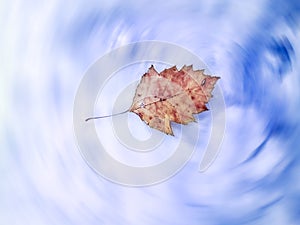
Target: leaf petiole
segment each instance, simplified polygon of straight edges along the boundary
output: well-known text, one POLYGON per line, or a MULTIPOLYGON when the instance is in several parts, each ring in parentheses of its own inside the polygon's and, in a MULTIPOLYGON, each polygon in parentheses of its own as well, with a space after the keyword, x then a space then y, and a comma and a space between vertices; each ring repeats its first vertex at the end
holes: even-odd
POLYGON ((128 110, 118 113, 109 115, 94 117, 90 117, 84 120, 86 121, 86 122, 90 120, 99 119, 111 117, 116 116, 127 113, 128 111, 129 113, 129 109, 126 109, 128 110))

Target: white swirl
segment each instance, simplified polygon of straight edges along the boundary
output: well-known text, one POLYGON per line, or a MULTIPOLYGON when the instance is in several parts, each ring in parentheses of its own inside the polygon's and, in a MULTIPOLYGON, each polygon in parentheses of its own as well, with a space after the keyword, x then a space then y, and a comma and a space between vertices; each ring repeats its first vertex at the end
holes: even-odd
MULTIPOLYGON (((89 121, 87 124, 84 120, 94 114, 94 109, 98 94, 106 85, 112 74, 121 69, 129 65, 140 62, 154 62, 163 63, 166 65, 173 65, 180 66, 193 64, 195 68, 205 69, 207 74, 209 71, 205 64, 194 54, 183 48, 173 44, 155 41, 145 41, 126 45, 110 52, 95 62, 87 71, 80 84, 74 103, 74 129, 81 154, 88 164, 92 168, 100 175, 116 183, 131 186, 138 186, 151 185, 166 180, 177 172, 187 163, 196 147, 199 136, 199 127, 196 123, 192 123, 186 126, 176 125, 175 127, 176 137, 167 136, 157 131, 153 130, 149 136, 143 140, 139 140, 130 129, 128 125, 129 124, 128 115, 113 117, 110 121, 112 122, 111 127, 114 132, 114 136, 104 129, 96 129, 95 122, 89 121), (129 155, 133 160, 129 163, 122 160, 122 157, 118 158, 117 154, 118 146, 122 146, 131 151, 123 151, 122 155, 129 155), (114 145, 109 144, 105 144, 106 140, 111 138, 115 138, 114 145), (146 160, 148 156, 155 161, 146 160)), ((212 163, 218 152, 222 139, 225 127, 225 106, 223 96, 217 84, 214 99, 210 104, 211 114, 213 116, 212 131, 209 143, 203 159, 200 164, 200 171, 204 171, 212 163)), ((120 110, 120 107, 124 105, 124 101, 128 101, 128 90, 133 90, 137 81, 132 77, 125 77, 132 82, 123 89, 114 101, 113 113, 120 110)))

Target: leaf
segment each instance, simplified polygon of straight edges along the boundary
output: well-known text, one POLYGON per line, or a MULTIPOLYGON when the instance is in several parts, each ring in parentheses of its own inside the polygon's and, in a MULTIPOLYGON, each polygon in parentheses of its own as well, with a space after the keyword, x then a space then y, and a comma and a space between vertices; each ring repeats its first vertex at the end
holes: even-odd
POLYGON ((208 110, 206 105, 212 96, 211 93, 215 84, 220 77, 205 75, 203 70, 193 70, 192 65, 188 66, 183 66, 178 72, 176 66, 166 69, 159 73, 154 69, 153 65, 149 68, 148 72, 143 75, 137 89, 131 106, 129 110, 130 111, 135 113, 152 128, 159 130, 167 134, 173 135, 173 133, 170 122, 175 122, 181 124, 187 124, 195 120, 193 115, 208 110))

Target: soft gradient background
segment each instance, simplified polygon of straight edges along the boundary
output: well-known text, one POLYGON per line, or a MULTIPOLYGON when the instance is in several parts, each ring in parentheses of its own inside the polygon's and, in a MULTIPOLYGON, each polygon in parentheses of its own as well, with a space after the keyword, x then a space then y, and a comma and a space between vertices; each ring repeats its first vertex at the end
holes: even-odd
POLYGON ((242 1, 133 1, 41 1, 1 0, 0 5, 0 142, 0 224, 7 225, 99 224, 166 225, 234 225, 249 224, 300 225, 300 113, 300 2, 296 0, 268 1, 264 0, 242 1), (108 51, 125 44, 143 40, 158 40, 172 42, 188 49, 198 55, 209 67, 211 71, 221 77, 220 84, 226 101, 226 130, 220 155, 208 171, 204 173, 197 173, 201 153, 196 152, 193 158, 181 172, 164 183, 144 188, 133 188, 117 185, 97 176, 87 165, 80 154, 74 137, 72 119, 74 98, 79 84, 88 66, 108 51))

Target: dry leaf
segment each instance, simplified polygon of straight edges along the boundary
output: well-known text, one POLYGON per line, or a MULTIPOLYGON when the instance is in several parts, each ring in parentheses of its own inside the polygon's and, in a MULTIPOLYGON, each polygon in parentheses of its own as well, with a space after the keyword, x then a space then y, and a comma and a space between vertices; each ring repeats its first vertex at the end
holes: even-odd
POLYGON ((175 122, 181 124, 186 124, 195 120, 193 115, 208 110, 205 104, 209 101, 212 96, 211 93, 219 77, 206 75, 204 74, 204 70, 193 70, 192 66, 183 66, 181 70, 177 70, 176 66, 166 69, 160 73, 157 72, 152 65, 149 69, 147 73, 143 75, 136 91, 132 106, 128 110, 135 113, 151 127, 159 130, 167 134, 174 135, 170 123, 171 122, 175 122))

